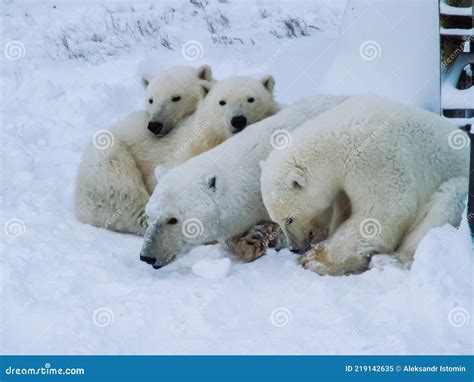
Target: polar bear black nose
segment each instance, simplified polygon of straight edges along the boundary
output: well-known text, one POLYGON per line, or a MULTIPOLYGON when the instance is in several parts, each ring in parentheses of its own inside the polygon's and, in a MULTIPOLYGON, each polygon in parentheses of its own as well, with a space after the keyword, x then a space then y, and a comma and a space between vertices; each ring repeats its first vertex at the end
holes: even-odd
POLYGON ((155 259, 150 257, 140 255, 140 260, 148 264, 153 265, 155 263, 155 259))
POLYGON ((163 123, 154 121, 149 122, 149 123, 147 127, 149 131, 150 131, 155 135, 160 133, 163 128, 163 123))
POLYGON ((247 123, 247 118, 244 116, 236 116, 231 119, 231 124, 233 127, 233 133, 235 133, 239 132, 244 128, 246 127, 247 123))

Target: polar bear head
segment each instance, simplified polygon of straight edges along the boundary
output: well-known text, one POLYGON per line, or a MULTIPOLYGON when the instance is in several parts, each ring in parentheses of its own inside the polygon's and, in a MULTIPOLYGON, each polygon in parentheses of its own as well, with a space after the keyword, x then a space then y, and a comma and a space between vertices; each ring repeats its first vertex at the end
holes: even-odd
POLYGON ((273 96, 273 92, 275 81, 272 76, 268 75, 259 80, 249 77, 234 76, 220 81, 212 86, 208 94, 203 102, 203 110, 205 110, 205 118, 208 118, 216 132, 225 139, 241 131, 248 126, 274 114, 278 111, 278 105, 273 96))
POLYGON ((208 92, 212 78, 212 70, 207 64, 197 68, 180 66, 172 67, 163 71, 156 76, 146 75, 142 76, 142 83, 146 90, 146 107, 151 117, 148 129, 154 134, 160 136, 164 136, 183 121, 187 117, 196 111, 199 103, 208 92))
POLYGON ((293 143, 291 147, 285 150, 276 150, 272 152, 266 161, 262 163, 261 188, 263 201, 271 219, 282 227, 290 243, 291 249, 303 252, 313 243, 325 240, 328 236, 333 214, 335 198, 338 194, 335 173, 326 164, 331 159, 327 152, 319 152, 314 144, 310 144, 307 139, 303 142, 297 131, 293 138, 293 143))
POLYGON ((145 238, 140 257, 143 261, 154 264, 154 268, 159 268, 171 262, 177 254, 186 252, 193 246, 205 243, 219 237, 221 206, 224 205, 227 187, 225 179, 220 168, 216 166, 209 170, 183 176, 183 172, 176 168, 164 173, 160 180, 160 185, 154 190, 153 199, 147 206, 147 213, 150 223, 145 234, 145 238))

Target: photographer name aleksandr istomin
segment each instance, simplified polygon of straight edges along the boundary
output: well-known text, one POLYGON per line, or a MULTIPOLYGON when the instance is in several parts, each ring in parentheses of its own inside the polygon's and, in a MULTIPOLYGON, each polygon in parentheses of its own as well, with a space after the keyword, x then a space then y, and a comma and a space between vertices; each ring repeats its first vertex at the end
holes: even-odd
POLYGON ((430 366, 419 366, 405 365, 403 369, 403 372, 436 372, 434 373, 440 372, 461 373, 465 373, 466 371, 466 367, 462 366, 434 366, 436 365, 430 366))

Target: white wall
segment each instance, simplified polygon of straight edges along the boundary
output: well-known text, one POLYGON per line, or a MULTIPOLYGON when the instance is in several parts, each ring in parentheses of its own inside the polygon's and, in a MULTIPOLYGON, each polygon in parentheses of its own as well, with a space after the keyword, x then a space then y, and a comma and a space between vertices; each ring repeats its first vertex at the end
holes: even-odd
POLYGON ((353 0, 347 5, 338 42, 338 52, 332 65, 324 78, 320 90, 324 92, 332 92, 336 89, 344 89, 346 93, 369 92, 387 96, 400 101, 417 105, 432 111, 439 112, 440 108, 439 55, 439 19, 438 2, 433 0, 383 0, 367 1, 353 0))

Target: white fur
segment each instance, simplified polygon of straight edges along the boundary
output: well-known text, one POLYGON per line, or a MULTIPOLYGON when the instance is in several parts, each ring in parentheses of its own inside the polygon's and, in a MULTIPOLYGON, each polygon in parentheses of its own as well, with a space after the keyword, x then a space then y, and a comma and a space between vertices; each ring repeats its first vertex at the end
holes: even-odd
POLYGON ((134 233, 140 235, 144 234, 147 224, 144 208, 157 183, 157 177, 167 169, 217 145, 232 135, 230 123, 233 115, 245 115, 249 122, 253 123, 275 113, 278 109, 272 94, 273 86, 272 77, 265 77, 261 81, 245 77, 233 77, 214 84, 208 81, 211 77, 210 67, 205 66, 197 69, 180 67, 168 70, 150 80, 147 76, 143 81, 147 88, 148 97, 153 100, 147 111, 134 112, 110 128, 114 138, 114 146, 104 150, 98 149, 91 143, 84 153, 79 171, 76 193, 76 216, 83 222, 117 231, 134 233), (152 134, 147 127, 149 121, 159 121, 163 123, 166 135, 159 137, 152 134), (180 102, 173 102, 172 97, 181 96, 180 102), (218 104, 221 99, 227 100, 225 107, 218 104), (264 87, 265 80, 272 82, 269 88, 264 87), (256 100, 251 103, 246 102, 251 96, 256 100), (185 94, 186 89, 194 95, 190 96, 185 94))
POLYGON ((160 122, 164 125, 159 135, 164 135, 179 125, 188 117, 195 112, 206 91, 213 81, 211 68, 207 65, 203 65, 197 68, 183 66, 177 66, 166 69, 161 72, 156 76, 144 75, 142 81, 146 91, 146 99, 145 103, 146 109, 150 115, 150 122, 160 122))
POLYGON ((300 258, 305 267, 322 274, 340 275, 365 270, 372 254, 396 252, 399 259, 409 263, 419 242, 429 229, 448 223, 457 226, 460 222, 464 199, 468 189, 469 151, 467 147, 456 150, 449 145, 450 134, 464 134, 447 121, 435 114, 377 97, 364 95, 352 98, 298 128, 293 136, 293 144, 288 151, 274 152, 268 157, 263 169, 261 184, 264 203, 272 219, 283 227, 293 247, 307 252, 300 258))
POLYGON ((213 149, 178 166, 167 172, 160 181, 147 206, 147 213, 151 222, 146 232, 142 256, 156 259, 156 266, 162 266, 172 260, 175 255, 189 249, 190 245, 203 243, 212 240, 225 240, 243 232, 263 220, 268 220, 268 215, 263 205, 259 186, 260 170, 259 161, 265 159, 273 148, 271 141, 272 133, 280 129, 285 129, 290 132, 299 125, 343 101, 347 97, 325 96, 317 96, 297 102, 276 114, 252 126, 213 149), (202 223, 202 232, 194 238, 183 234, 187 227, 183 223, 193 218, 197 228, 202 223), (177 218, 178 224, 167 224, 171 218, 177 218))
POLYGON ((212 148, 238 132, 232 125, 232 119, 235 117, 244 117, 247 121, 247 126, 251 125, 267 117, 275 114, 279 108, 273 97, 273 90, 275 82, 272 76, 264 76, 260 81, 249 77, 236 76, 221 81, 213 85, 209 93, 204 100, 197 117, 197 124, 204 127, 202 136, 194 142, 191 148, 191 155, 194 156, 212 148), (222 101, 226 105, 220 105, 222 101))

